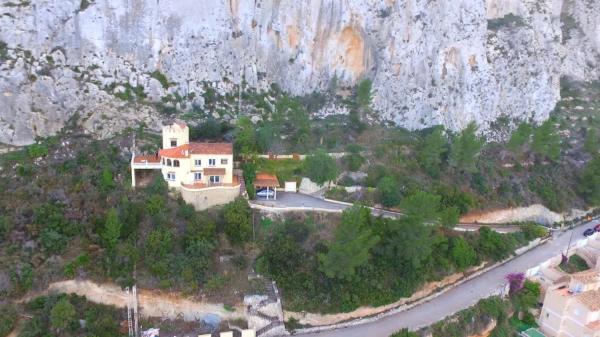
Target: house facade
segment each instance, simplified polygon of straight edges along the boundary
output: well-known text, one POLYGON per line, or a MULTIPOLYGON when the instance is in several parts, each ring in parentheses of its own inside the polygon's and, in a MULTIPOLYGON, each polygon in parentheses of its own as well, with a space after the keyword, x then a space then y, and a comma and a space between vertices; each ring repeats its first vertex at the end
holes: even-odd
POLYGON ((600 269, 593 269, 566 276, 556 281, 554 285, 547 290, 540 318, 539 317, 540 328, 545 335, 551 337, 600 337, 600 269))
POLYGON ((192 204, 199 210, 226 203, 235 199, 240 193, 240 185, 239 178, 233 174, 233 147, 231 143, 207 143, 189 142, 189 128, 186 124, 179 122, 171 122, 162 127, 162 149, 153 155, 132 155, 131 167, 132 173, 132 186, 136 187, 144 170, 159 170, 163 178, 167 183, 169 187, 180 191, 183 199, 192 204))

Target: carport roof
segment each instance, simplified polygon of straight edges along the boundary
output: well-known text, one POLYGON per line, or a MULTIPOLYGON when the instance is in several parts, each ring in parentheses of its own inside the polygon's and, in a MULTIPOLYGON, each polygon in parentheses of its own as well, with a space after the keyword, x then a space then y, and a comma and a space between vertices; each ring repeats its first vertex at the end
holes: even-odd
POLYGON ((257 174, 253 184, 256 187, 279 187, 279 182, 276 176, 268 173, 261 172, 257 173, 257 174))

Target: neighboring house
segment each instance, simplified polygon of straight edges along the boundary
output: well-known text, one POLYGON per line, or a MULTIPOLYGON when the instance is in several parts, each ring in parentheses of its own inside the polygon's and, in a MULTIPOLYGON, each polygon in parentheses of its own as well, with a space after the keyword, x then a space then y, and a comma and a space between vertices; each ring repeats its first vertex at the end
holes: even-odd
POLYGON ((186 124, 179 122, 174 122, 163 126, 162 131, 162 149, 153 155, 132 155, 131 167, 132 171, 132 184, 134 188, 139 181, 148 176, 147 170, 160 170, 163 178, 167 182, 169 187, 180 191, 184 200, 200 210, 232 201, 240 194, 240 185, 238 177, 233 175, 233 147, 231 143, 203 143, 189 142, 189 129, 186 124))
POLYGON ((593 269, 565 276, 555 282, 555 284, 547 290, 542 311, 539 320, 541 332, 550 337, 600 337, 600 268, 593 269))

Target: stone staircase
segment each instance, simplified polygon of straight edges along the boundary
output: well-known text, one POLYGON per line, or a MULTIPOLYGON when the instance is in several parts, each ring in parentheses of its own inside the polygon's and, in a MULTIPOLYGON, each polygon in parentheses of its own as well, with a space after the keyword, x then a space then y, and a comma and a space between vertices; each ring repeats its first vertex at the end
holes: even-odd
POLYGON ((279 296, 279 292, 274 282, 265 278, 259 277, 264 282, 266 294, 245 296, 244 300, 246 307, 249 327, 256 330, 256 335, 261 337, 290 335, 285 329, 282 306, 279 296))

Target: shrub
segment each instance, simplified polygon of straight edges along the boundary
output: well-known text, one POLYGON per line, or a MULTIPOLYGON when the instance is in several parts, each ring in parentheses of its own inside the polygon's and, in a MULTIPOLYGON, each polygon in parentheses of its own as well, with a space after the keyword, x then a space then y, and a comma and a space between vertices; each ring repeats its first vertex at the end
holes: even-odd
POLYGON ((324 150, 318 150, 313 154, 308 156, 304 161, 304 172, 311 180, 319 185, 322 185, 327 182, 333 180, 337 177, 338 171, 337 165, 334 159, 327 154, 324 150))
POLYGON ((170 84, 167 78, 163 73, 158 70, 156 70, 151 73, 150 72, 150 77, 151 77, 159 81, 163 87, 164 89, 168 89, 170 85, 170 84))
POLYGON ((68 298, 64 297, 55 304, 52 309, 50 315, 50 319, 52 327, 60 331, 66 329, 76 317, 76 312, 74 306, 69 302, 68 298))
POLYGON ((223 215, 225 222, 225 226, 224 230, 229 241, 233 244, 241 244, 247 241, 251 238, 252 232, 251 216, 252 214, 250 207, 245 199, 238 197, 237 199, 224 206, 223 211, 223 215))
POLYGON ((521 231, 525 236, 525 238, 529 241, 533 240, 537 238, 545 237, 548 233, 548 230, 544 227, 537 224, 535 223, 530 222, 523 224, 519 227, 521 227, 521 231))
POLYGON ((475 264, 477 260, 477 256, 475 250, 464 238, 460 237, 453 237, 450 242, 450 255, 454 264, 461 270, 475 264))
POLYGON ((29 146, 28 145, 27 150, 28 156, 33 159, 41 157, 45 157, 48 153, 48 149, 46 145, 42 144, 33 144, 29 146))
POLYGON ((8 335, 12 331, 16 325, 17 317, 17 312, 13 306, 9 304, 0 304, 0 337, 4 337, 8 335))
POLYGON ((386 207, 392 207, 397 206, 400 201, 401 196, 400 189, 398 182, 392 176, 387 176, 381 179, 377 186, 378 196, 379 201, 386 207))

